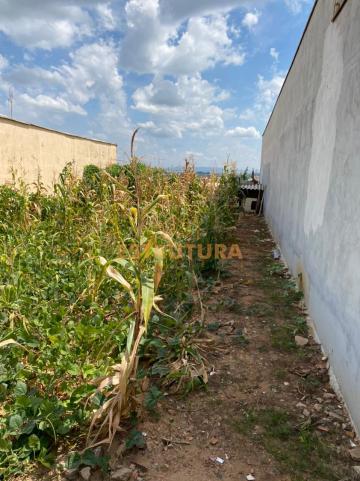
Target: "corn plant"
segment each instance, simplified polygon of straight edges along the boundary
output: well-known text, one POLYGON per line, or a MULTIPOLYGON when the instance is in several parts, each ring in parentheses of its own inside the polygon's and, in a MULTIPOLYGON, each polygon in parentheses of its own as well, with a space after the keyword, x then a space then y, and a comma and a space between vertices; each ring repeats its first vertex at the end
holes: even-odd
POLYGON ((102 170, 86 169, 84 178, 75 178, 71 164, 65 168, 53 192, 45 192, 40 180, 36 186, 26 186, 21 180, 0 189, 0 477, 8 477, 24 472, 34 459, 49 467, 53 461, 51 454, 62 438, 88 431, 88 446, 112 441, 128 413, 137 407, 139 369, 165 389, 172 391, 187 390, 206 382, 206 365, 202 324, 203 315, 199 301, 197 283, 204 267, 198 259, 176 259, 169 253, 187 242, 201 242, 211 238, 222 241, 233 218, 227 211, 226 194, 231 178, 200 180, 191 168, 180 174, 173 174, 146 166, 137 159, 132 148, 131 163, 102 170))

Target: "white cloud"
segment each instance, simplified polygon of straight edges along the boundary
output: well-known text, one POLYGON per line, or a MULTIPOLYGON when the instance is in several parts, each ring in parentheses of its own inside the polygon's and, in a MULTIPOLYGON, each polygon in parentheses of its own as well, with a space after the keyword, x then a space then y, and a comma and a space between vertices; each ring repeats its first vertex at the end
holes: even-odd
POLYGON ((258 12, 247 12, 242 21, 242 25, 246 27, 250 30, 252 29, 258 24, 260 15, 258 12))
POLYGON ((83 116, 87 115, 88 104, 92 101, 96 102, 97 113, 89 121, 92 127, 98 133, 102 134, 106 132, 107 136, 117 133, 128 126, 126 99, 122 77, 118 71, 118 54, 115 47, 110 43, 101 42, 84 45, 70 54, 70 61, 48 69, 40 67, 29 67, 22 65, 15 65, 2 75, 6 84, 14 86, 15 96, 15 113, 25 119, 46 122, 54 114, 58 123, 64 120, 66 115, 75 114, 83 116))
POLYGON ((197 0, 160 0, 160 10, 162 18, 170 22, 182 20, 191 16, 199 16, 211 14, 215 12, 225 12, 231 9, 242 7, 248 7, 251 5, 260 4, 264 1, 262 0, 197 0))
POLYGON ((179 85, 169 80, 158 79, 157 81, 135 91, 133 97, 135 104, 135 108, 144 112, 153 113, 166 112, 170 110, 184 105, 186 100, 183 97, 179 91, 179 85))
POLYGON ((0 71, 5 69, 8 65, 8 61, 4 56, 0 54, 0 71))
POLYGON ((176 24, 166 24, 161 22, 159 0, 129 0, 126 5, 126 22, 125 37, 121 45, 120 57, 122 66, 126 69, 142 73, 181 75, 191 75, 213 67, 220 62, 226 65, 241 65, 244 61, 244 54, 239 47, 234 47, 230 34, 230 28, 225 15, 219 14, 206 17, 194 17, 190 18, 184 31, 184 25, 180 22, 176 24))
POLYGON ((68 47, 72 45, 74 41, 92 34, 94 29, 92 18, 87 9, 98 7, 104 13, 103 0, 91 0, 87 1, 79 0, 53 0, 49 1, 37 0, 0 0, 0 30, 16 43, 26 48, 39 48, 47 50, 57 47, 68 47))
POLYGON ((256 112, 251 108, 247 108, 239 114, 239 119, 242 120, 254 120, 256 117, 256 112))
POLYGON ((278 61, 279 57, 279 52, 273 47, 271 47, 269 52, 270 56, 276 61, 278 61))
POLYGON ((233 129, 228 130, 225 134, 227 136, 231 137, 250 138, 254 139, 258 139, 262 138, 260 133, 255 127, 251 126, 252 127, 236 127, 233 129))
POLYGON ((263 76, 259 75, 257 84, 258 92, 258 103, 263 107, 268 109, 273 107, 275 101, 281 90, 285 77, 285 76, 277 72, 270 80, 266 80, 263 76))
POLYGON ((305 5, 310 4, 312 0, 284 0, 286 5, 293 14, 297 14, 300 13, 305 5))
POLYGON ((280 92, 285 79, 285 73, 276 71, 271 78, 267 79, 260 75, 258 77, 255 87, 255 96, 253 105, 247 108, 239 114, 238 118, 242 121, 250 121, 255 123, 259 122, 262 124, 267 121, 270 114, 274 106, 276 100, 280 92))
POLYGON ((26 93, 24 94, 20 94, 19 98, 17 99, 21 104, 26 105, 29 109, 36 108, 44 109, 45 111, 54 112, 71 113, 75 113, 81 115, 87 115, 86 111, 79 105, 75 105, 64 99, 65 98, 57 97, 53 98, 46 95, 37 95, 36 97, 32 97, 26 93))
POLYGON ((96 10, 101 24, 105 30, 111 31, 115 29, 116 27, 116 20, 112 9, 110 3, 102 3, 97 5, 96 10))
POLYGON ((146 129, 157 135, 173 136, 181 138, 184 132, 195 133, 199 135, 208 135, 223 131, 226 112, 217 104, 227 97, 227 93, 214 86, 197 74, 193 77, 183 76, 174 81, 158 79, 146 86, 135 91, 133 95, 134 104, 133 108, 151 115, 153 119, 141 125, 146 129))

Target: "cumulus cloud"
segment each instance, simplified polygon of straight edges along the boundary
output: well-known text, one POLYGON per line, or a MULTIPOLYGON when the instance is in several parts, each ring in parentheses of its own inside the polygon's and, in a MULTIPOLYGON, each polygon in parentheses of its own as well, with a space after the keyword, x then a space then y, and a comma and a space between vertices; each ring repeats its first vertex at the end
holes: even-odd
POLYGON ((241 7, 248 7, 263 3, 264 0, 222 0, 220 3, 219 0, 172 0, 160 0, 160 10, 162 18, 171 22, 182 20, 191 16, 202 16, 221 11, 225 12, 229 10, 241 7))
POLYGON ((242 21, 242 25, 246 27, 250 30, 252 29, 258 24, 260 15, 258 12, 247 12, 242 21))
POLYGON ((90 101, 96 102, 98 113, 91 123, 98 132, 112 133, 117 131, 117 126, 128 126, 126 107, 126 97, 123 84, 123 79, 118 70, 118 54, 113 44, 103 42, 95 43, 84 45, 70 54, 70 61, 48 69, 41 67, 29 67, 21 64, 15 65, 1 76, 8 85, 13 85, 15 92, 15 103, 16 111, 21 113, 28 120, 42 120, 54 114, 58 120, 66 114, 87 115, 87 107, 90 101))
POLYGON ((257 101, 260 107, 263 107, 268 109, 273 107, 276 99, 279 94, 283 84, 285 78, 284 74, 276 73, 271 79, 265 79, 263 76, 259 75, 257 85, 258 90, 258 94, 257 101))
POLYGON ((39 48, 47 50, 57 47, 69 47, 76 40, 88 36, 93 32, 94 26, 89 10, 98 8, 103 17, 109 16, 109 11, 106 15, 106 3, 102 0, 53 0, 49 1, 37 0, 0 0, 0 30, 16 43, 26 48, 39 48))
POLYGON ((101 3, 97 5, 96 10, 97 13, 101 24, 104 29, 110 31, 115 30, 117 22, 113 11, 110 3, 101 3))
MULTIPOLYGON (((112 139, 120 144, 133 126, 128 116, 127 103, 130 99, 133 119, 140 119, 140 125, 147 134, 145 145, 166 156, 165 145, 169 151, 177 145, 178 152, 197 151, 200 158, 201 149, 215 157, 226 157, 228 147, 239 154, 245 151, 247 159, 256 157, 248 150, 240 150, 250 147, 241 138, 259 139, 259 124, 276 96, 276 78, 259 77, 256 87, 256 102, 239 116, 236 105, 229 103, 230 92, 221 88, 221 66, 241 66, 246 58, 245 40, 241 36, 245 28, 251 30, 259 23, 259 8, 270 0, 25 0, 0 0, 0 33, 7 35, 7 41, 23 47, 22 56, 5 58, 0 55, 0 100, 5 104, 9 87, 13 86, 15 97, 15 115, 46 124, 56 122, 58 126, 75 125, 88 134, 112 139), (124 85, 123 71, 129 72, 128 84, 124 85), (230 13, 237 8, 243 9, 235 17, 230 13)), ((302 3, 306 0, 292 0, 302 3)))
POLYGON ((50 112, 75 113, 81 115, 86 115, 86 111, 79 105, 75 105, 61 97, 50 97, 46 95, 39 95, 32 97, 26 93, 24 94, 20 94, 18 100, 21 104, 25 105, 30 109, 35 108, 39 108, 50 112))
POLYGON ((243 121, 253 121, 251 122, 259 121, 262 123, 267 121, 270 114, 274 106, 276 100, 280 92, 285 79, 285 74, 282 72, 275 72, 272 77, 268 78, 259 75, 255 87, 255 97, 253 105, 247 108, 242 112, 240 113, 238 118, 243 121))
POLYGON ((259 131, 253 126, 247 127, 241 127, 239 126, 229 130, 225 133, 226 136, 231 137, 249 138, 256 139, 260 139, 261 135, 259 131))
POLYGON ((153 119, 141 125, 146 129, 157 135, 173 136, 181 138, 184 132, 195 133, 202 135, 208 135, 215 132, 220 132, 224 127, 226 112, 218 104, 227 98, 228 93, 214 86, 197 74, 193 77, 183 76, 174 81, 158 79, 146 86, 135 91, 133 95, 133 108, 152 115, 153 119))
POLYGON ((231 37, 226 15, 220 14, 204 17, 193 17, 188 20, 185 30, 181 22, 169 25, 161 22, 159 0, 129 0, 125 6, 126 18, 125 35, 121 45, 121 51, 120 56, 121 64, 125 69, 142 73, 179 75, 191 75, 213 67, 220 62, 226 65, 241 65, 244 61, 244 54, 240 48, 234 46, 231 37))

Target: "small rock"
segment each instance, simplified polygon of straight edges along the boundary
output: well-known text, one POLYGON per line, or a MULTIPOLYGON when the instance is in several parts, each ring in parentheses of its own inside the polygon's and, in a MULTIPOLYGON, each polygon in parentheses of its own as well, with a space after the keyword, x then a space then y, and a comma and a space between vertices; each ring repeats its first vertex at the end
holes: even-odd
POLYGON ((250 474, 246 476, 247 481, 254 481, 257 479, 251 474, 250 474))
POLYGON ((327 392, 326 393, 325 392, 323 396, 324 398, 325 399, 334 399, 336 397, 335 394, 327 392))
POLYGON ((132 474, 132 470, 126 467, 122 467, 111 473, 111 480, 114 481, 129 481, 132 474))
POLYGON ((353 472, 355 481, 356 480, 360 480, 360 466, 353 466, 353 472))
POLYGON ((309 339, 297 335, 296 337, 295 335, 295 342, 298 347, 302 347, 306 346, 309 342, 309 339))
POLYGON ((272 256, 274 260, 279 260, 281 258, 281 254, 279 250, 280 249, 274 249, 272 252, 272 256))
POLYGON ((343 416, 340 415, 334 412, 328 412, 329 417, 330 417, 335 420, 341 422, 345 421, 344 420, 343 416))
POLYGON ((78 473, 78 469, 67 469, 64 471, 64 475, 66 479, 72 480, 77 478, 78 473))
POLYGON ((321 412, 322 411, 322 407, 321 404, 317 403, 314 405, 314 409, 318 412, 321 412))
POLYGON ((299 401, 296 405, 297 408, 303 409, 307 407, 304 403, 300 402, 299 401))
POLYGON ((352 459, 356 461, 360 461, 360 447, 357 447, 350 450, 350 455, 352 459))
POLYGON ((81 478, 85 481, 89 481, 89 480, 91 476, 91 467, 87 467, 89 466, 85 467, 80 470, 80 474, 81 478))
POLYGON ((304 409, 303 414, 305 417, 309 417, 311 413, 306 409, 304 409))

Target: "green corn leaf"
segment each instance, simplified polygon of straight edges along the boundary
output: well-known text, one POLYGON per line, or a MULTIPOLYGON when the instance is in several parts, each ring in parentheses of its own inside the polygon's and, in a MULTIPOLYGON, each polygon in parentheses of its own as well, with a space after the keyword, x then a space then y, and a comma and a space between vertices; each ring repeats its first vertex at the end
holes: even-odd
POLYGON ((149 320, 154 301, 154 280, 147 278, 143 278, 142 283, 142 296, 141 311, 143 319, 145 324, 146 329, 149 320))

